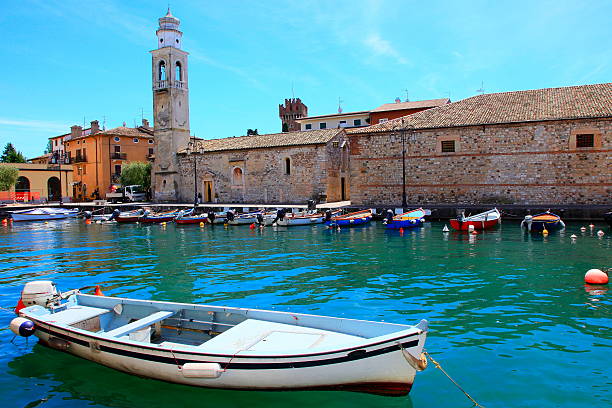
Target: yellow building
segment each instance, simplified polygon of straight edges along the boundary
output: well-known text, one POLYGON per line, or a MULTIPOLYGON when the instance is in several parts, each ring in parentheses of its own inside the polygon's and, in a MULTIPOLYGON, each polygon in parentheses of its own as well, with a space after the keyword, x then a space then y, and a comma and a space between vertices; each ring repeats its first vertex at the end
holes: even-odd
POLYGON ((54 164, 14 163, 0 163, 0 166, 9 166, 18 168, 19 174, 16 185, 9 191, 0 191, 0 201, 5 202, 36 202, 59 201, 60 197, 64 201, 72 200, 73 171, 72 166, 66 165, 58 166, 54 164))

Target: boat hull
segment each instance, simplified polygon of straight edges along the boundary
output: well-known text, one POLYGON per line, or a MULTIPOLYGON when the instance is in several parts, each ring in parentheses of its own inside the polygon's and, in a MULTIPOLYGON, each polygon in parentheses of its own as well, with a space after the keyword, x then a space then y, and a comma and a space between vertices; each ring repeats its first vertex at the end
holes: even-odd
MULTIPOLYGON (((363 343, 310 352, 284 353, 254 352, 247 350, 241 350, 231 353, 210 352, 174 343, 170 345, 137 342, 123 337, 110 338, 110 332, 87 331, 79 322, 70 326, 58 324, 54 319, 28 312, 29 307, 21 313, 36 324, 36 335, 42 344, 130 374, 176 383, 200 387, 243 390, 340 390, 364 392, 385 395, 405 395, 411 390, 417 368, 408 359, 420 356, 423 349, 427 332, 413 325, 411 329, 401 330, 394 333, 372 338, 364 338, 363 343), (185 369, 191 364, 217 364, 220 369, 215 376, 189 375, 185 369)), ((282 320, 288 323, 299 320, 305 322, 321 319, 339 320, 319 316, 216 307, 210 307, 210 313, 241 313, 255 318, 270 314, 278 321, 282 320)), ((343 324, 377 324, 373 322, 355 321, 340 319, 343 324)), ((161 309, 168 309, 170 304, 163 302, 147 302, 151 307, 161 303, 161 309)), ((182 305, 192 309, 208 306, 182 305)), ((129 303, 123 303, 123 307, 129 307, 129 303)), ((108 313, 114 313, 112 306, 108 313)))
POLYGON ((423 225, 423 219, 419 218, 418 218, 413 219, 399 220, 394 220, 386 224, 386 228, 389 229, 398 229, 403 228, 403 229, 419 227, 423 225))
POLYGON ((75 210, 76 211, 69 211, 54 213, 55 212, 45 213, 29 213, 20 211, 12 212, 11 216, 14 222, 36 221, 43 221, 58 220, 77 217, 79 211, 75 210))
POLYGON ((499 219, 483 221, 462 221, 454 219, 450 219, 450 224, 453 229, 460 231, 465 231, 469 230, 471 225, 475 230, 480 230, 489 229, 499 225, 500 221, 499 219))
POLYGON ((209 219, 205 216, 201 217, 187 217, 177 218, 174 220, 176 224, 180 225, 197 224, 204 223, 208 223, 209 219))
POLYGON ((117 216, 114 218, 117 223, 134 223, 139 221, 141 217, 140 215, 136 216, 117 216))

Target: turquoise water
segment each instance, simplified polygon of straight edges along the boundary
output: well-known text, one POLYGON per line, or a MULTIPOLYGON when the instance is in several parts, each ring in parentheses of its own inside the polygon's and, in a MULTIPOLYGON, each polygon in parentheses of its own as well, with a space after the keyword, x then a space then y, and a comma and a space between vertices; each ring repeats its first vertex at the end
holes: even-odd
MULTIPOLYGON (((602 224, 595 227, 608 233, 602 238, 579 231, 579 224, 569 224, 566 231, 543 238, 523 235, 517 224, 507 222, 496 230, 473 236, 461 233, 442 234, 443 223, 429 223, 417 231, 388 232, 378 224, 335 232, 321 226, 252 230, 247 227, 189 226, 87 225, 77 220, 0 226, 0 307, 13 308, 25 281, 51 278, 64 290, 100 283, 106 295, 259 308, 414 324, 424 317, 431 322, 426 348, 459 383, 482 405, 489 407, 600 407, 612 405, 610 294, 605 287, 587 288, 582 281, 585 271, 594 267, 604 269, 611 266, 611 231, 602 224), (573 232, 579 236, 574 243, 569 237, 573 232)), ((473 404, 433 366, 418 374, 410 396, 397 398, 344 392, 241 392, 193 388, 134 377, 36 344, 35 340, 14 339, 7 326, 13 315, 0 309, 0 399, 5 407, 184 407, 188 406, 259 407, 311 406, 342 407, 469 407, 473 404)))

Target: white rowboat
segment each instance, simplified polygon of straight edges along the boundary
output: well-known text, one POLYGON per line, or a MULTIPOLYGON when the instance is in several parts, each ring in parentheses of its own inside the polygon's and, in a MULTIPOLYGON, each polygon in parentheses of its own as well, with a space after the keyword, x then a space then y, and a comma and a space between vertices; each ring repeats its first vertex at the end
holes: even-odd
POLYGON ((14 211, 10 211, 12 219, 15 221, 44 221, 64 219, 78 216, 79 210, 75 209, 72 210, 60 208, 51 208, 45 207, 43 208, 38 208, 14 211))
POLYGON ((429 324, 424 319, 416 326, 252 309, 117 298, 82 294, 76 290, 63 295, 57 293, 51 281, 38 281, 27 284, 21 295, 26 307, 20 310, 20 317, 11 321, 11 330, 23 336, 21 326, 33 325, 35 334, 43 344, 127 373, 170 382, 202 387, 250 390, 347 390, 389 395, 405 395, 410 391, 416 372, 424 367, 421 357, 429 324), (46 299, 40 292, 50 293, 46 299))

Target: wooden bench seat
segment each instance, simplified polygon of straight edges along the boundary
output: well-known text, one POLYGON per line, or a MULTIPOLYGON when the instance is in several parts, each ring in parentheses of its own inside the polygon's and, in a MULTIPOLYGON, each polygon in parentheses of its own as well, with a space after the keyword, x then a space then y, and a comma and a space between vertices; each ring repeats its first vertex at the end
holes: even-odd
POLYGON ((139 330, 172 316, 176 312, 164 311, 159 311, 148 316, 135 321, 107 332, 105 334, 112 337, 119 337, 127 335, 132 332, 139 330))

